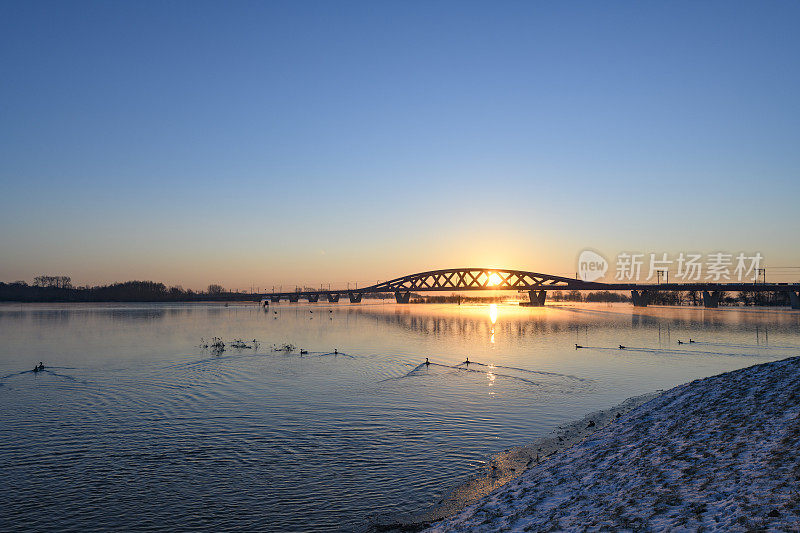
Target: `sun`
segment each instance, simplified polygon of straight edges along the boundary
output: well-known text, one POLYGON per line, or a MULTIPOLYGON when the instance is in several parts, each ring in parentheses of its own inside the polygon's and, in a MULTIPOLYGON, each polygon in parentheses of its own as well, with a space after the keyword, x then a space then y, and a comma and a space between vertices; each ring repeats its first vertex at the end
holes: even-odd
POLYGON ((488 285, 491 286, 496 286, 501 284, 503 280, 502 279, 497 273, 491 273, 489 276, 488 281, 488 285))

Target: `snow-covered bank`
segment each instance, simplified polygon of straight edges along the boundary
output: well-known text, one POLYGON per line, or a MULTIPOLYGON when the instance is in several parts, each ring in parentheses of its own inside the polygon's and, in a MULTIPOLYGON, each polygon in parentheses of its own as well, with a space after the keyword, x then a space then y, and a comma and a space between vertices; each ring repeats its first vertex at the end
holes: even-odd
POLYGON ((657 396, 660 392, 630 398, 618 405, 608 409, 594 412, 577 421, 559 427, 550 434, 538 439, 527 445, 512 448, 491 457, 482 470, 454 488, 433 506, 420 512, 405 516, 386 517, 384 527, 411 528, 436 521, 452 515, 504 485, 534 466, 552 456, 569 448, 589 435, 620 419, 625 414, 657 396))
POLYGON ((800 358, 793 358, 714 376, 676 387, 620 417, 618 421, 593 433, 564 452, 555 454, 495 491, 446 520, 434 524, 430 531, 515 531, 623 529, 742 530, 757 529, 800 530, 800 358))

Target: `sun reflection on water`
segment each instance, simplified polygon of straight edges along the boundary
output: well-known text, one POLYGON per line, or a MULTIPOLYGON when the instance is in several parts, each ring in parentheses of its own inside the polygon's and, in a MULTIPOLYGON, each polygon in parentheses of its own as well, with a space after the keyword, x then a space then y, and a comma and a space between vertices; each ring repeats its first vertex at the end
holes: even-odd
POLYGON ((489 315, 491 323, 491 334, 490 341, 493 345, 495 342, 494 327, 496 323, 497 319, 498 312, 496 304, 489 304, 489 315))

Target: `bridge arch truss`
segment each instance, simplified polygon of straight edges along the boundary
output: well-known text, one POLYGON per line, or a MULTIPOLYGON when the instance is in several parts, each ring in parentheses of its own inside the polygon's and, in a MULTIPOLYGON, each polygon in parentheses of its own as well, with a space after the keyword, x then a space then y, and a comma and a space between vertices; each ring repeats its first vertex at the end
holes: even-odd
POLYGON ((457 268, 451 269, 435 270, 413 274, 397 278, 368 287, 360 290, 366 292, 400 292, 423 291, 458 291, 481 290, 520 290, 569 288, 577 280, 568 278, 533 272, 516 270, 479 268, 457 268))

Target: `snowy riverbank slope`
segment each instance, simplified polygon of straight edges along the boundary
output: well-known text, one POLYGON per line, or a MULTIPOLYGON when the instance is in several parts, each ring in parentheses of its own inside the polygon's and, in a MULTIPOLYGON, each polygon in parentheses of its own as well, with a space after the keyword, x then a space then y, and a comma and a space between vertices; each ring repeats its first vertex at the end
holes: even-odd
POLYGON ((446 520, 434 524, 430 531, 517 531, 622 529, 741 530, 757 529, 800 530, 800 358, 791 358, 702 379, 674 388, 629 413, 568 450, 552 456, 493 493, 446 520))

